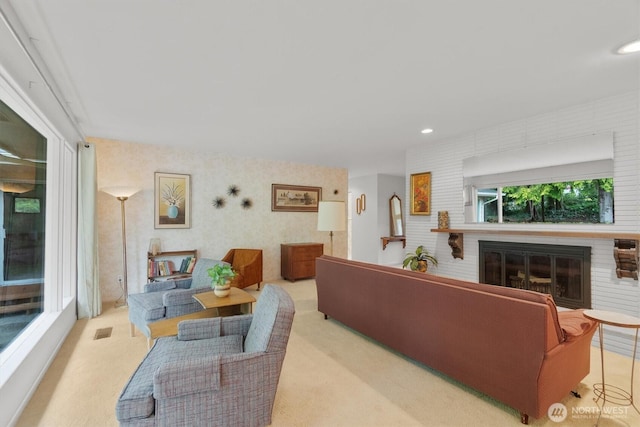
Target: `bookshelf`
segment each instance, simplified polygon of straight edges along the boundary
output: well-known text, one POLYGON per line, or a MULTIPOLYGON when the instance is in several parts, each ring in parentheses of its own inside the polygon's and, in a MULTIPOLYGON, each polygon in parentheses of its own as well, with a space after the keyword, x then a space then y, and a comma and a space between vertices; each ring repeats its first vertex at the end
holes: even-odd
POLYGON ((179 278, 182 277, 190 277, 197 258, 197 250, 184 250, 182 251, 173 251, 159 252, 154 255, 148 251, 147 256, 147 274, 148 282, 179 278))

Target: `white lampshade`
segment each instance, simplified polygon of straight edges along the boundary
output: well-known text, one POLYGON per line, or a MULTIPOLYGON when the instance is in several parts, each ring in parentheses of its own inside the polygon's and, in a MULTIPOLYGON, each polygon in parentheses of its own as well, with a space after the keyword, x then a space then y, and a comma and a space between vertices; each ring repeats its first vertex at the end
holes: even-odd
POLYGON ((317 227, 318 231, 341 231, 345 230, 346 222, 345 203, 341 201, 320 201, 318 207, 318 225, 317 227))
POLYGON ((126 186, 113 186, 109 187, 104 187, 99 190, 116 197, 123 197, 128 198, 140 191, 140 189, 138 188, 126 186))

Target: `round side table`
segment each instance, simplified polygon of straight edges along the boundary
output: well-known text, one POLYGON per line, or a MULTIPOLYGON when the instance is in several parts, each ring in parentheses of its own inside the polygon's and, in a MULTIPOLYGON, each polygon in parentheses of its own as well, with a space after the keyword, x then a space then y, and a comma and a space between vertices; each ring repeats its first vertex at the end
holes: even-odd
POLYGON ((603 402, 602 405, 609 402, 624 406, 632 406, 640 415, 640 410, 635 406, 633 398, 633 392, 635 361, 638 339, 638 331, 640 328, 640 318, 613 312, 601 310, 585 310, 583 313, 585 317, 598 322, 598 326, 601 360, 601 383, 597 383, 593 386, 596 397, 595 402, 597 403, 601 398, 603 402), (632 359, 631 370, 631 381, 629 391, 622 389, 622 388, 605 383, 603 331, 603 324, 625 328, 631 328, 635 329, 635 336, 632 359))

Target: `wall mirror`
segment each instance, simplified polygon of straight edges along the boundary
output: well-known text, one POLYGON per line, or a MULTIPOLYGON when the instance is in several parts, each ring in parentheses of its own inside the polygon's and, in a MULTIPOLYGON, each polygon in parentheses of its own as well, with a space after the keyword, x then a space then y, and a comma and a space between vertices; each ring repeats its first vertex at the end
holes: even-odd
POLYGON ((390 236, 394 237, 399 236, 404 236, 404 222, 402 208, 402 203, 400 198, 395 194, 389 199, 390 217, 390 236))

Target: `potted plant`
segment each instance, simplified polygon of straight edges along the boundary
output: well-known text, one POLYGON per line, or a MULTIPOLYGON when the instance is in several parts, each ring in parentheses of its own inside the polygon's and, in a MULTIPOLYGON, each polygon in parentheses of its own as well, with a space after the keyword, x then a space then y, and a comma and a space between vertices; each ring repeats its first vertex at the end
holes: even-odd
POLYGON ((403 268, 409 266, 411 270, 415 271, 426 272, 428 268, 428 262, 430 262, 435 266, 439 265, 437 259, 434 255, 431 255, 427 249, 422 245, 421 245, 416 248, 415 252, 411 252, 407 253, 405 258, 403 262, 403 268))
POLYGON ((212 287, 216 296, 221 297, 225 297, 229 295, 230 291, 230 280, 236 275, 232 268, 230 264, 216 264, 216 265, 206 270, 211 279, 212 287))

